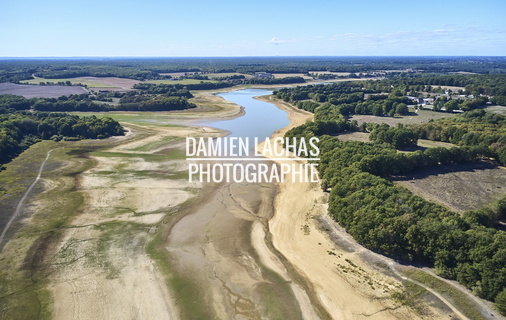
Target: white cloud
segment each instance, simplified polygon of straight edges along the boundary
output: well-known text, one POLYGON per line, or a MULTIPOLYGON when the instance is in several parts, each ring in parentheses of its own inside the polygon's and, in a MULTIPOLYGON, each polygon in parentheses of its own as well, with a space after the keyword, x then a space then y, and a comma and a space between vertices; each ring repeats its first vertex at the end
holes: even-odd
POLYGON ((275 38, 273 38, 269 41, 268 41, 269 43, 277 45, 287 43, 291 43, 295 41, 291 40, 280 40, 274 37, 275 38))

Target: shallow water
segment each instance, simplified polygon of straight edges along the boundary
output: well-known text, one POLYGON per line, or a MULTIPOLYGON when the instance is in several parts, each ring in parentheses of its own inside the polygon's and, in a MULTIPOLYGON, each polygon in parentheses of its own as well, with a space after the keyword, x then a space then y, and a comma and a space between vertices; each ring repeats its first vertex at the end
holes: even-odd
POLYGON ((246 89, 219 94, 217 95, 227 100, 244 107, 245 113, 244 115, 230 120, 210 121, 202 123, 202 124, 231 132, 227 137, 235 137, 248 138, 252 141, 256 138, 260 142, 271 136, 274 132, 288 125, 289 121, 287 113, 277 108, 274 104, 254 99, 254 97, 272 94, 272 91, 261 89, 246 89))

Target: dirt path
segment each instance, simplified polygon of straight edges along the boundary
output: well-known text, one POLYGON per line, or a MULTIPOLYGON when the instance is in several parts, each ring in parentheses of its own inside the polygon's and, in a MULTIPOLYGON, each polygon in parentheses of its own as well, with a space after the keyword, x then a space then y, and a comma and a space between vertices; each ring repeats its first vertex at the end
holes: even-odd
MULTIPOLYGON (((423 271, 428 273, 442 281, 446 282, 450 286, 451 286, 464 293, 470 299, 476 303, 480 309, 482 315, 484 315, 487 319, 491 320, 496 319, 505 319, 505 317, 501 315, 492 307, 465 288, 457 282, 448 280, 441 277, 437 275, 431 270, 427 268, 423 268, 423 271)), ((488 303, 491 304, 493 303, 488 303)))
POLYGON ((46 157, 42 163, 39 169, 38 174, 36 178, 29 187, 26 191, 23 196, 18 203, 16 207, 15 211, 10 219, 5 226, 1 234, 0 235, 0 246, 5 236, 11 225, 22 210, 24 202, 40 179, 45 165, 50 156, 50 154, 56 149, 51 149, 53 150, 48 151, 46 157))

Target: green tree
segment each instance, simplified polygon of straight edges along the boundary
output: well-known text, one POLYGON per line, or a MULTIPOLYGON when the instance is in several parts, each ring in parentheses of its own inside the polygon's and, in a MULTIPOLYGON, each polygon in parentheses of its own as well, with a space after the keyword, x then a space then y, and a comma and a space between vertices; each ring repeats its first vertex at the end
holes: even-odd
POLYGON ((495 301, 495 305, 502 315, 506 315, 506 288, 505 288, 496 296, 495 301))
POLYGON ((506 146, 502 146, 498 151, 498 157, 500 162, 504 165, 506 165, 506 146))
POLYGON ((404 103, 399 103, 396 107, 395 113, 399 115, 407 115, 409 112, 407 105, 404 103))
POLYGON ((459 108, 458 102, 455 100, 450 100, 444 104, 444 108, 445 108, 447 112, 451 112, 455 110, 458 110, 459 108))

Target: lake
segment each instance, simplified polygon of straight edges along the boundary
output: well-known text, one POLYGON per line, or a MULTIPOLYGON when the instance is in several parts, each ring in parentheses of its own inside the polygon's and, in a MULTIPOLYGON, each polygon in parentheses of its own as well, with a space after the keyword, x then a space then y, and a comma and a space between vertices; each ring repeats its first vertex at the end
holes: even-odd
POLYGON ((231 132, 227 137, 235 137, 248 138, 253 142, 255 137, 260 142, 271 136, 274 132, 289 125, 288 113, 277 108, 274 104, 254 99, 254 97, 272 94, 272 91, 261 89, 246 89, 219 94, 217 95, 229 101, 244 107, 245 115, 230 120, 210 121, 201 124, 224 130, 231 132))

